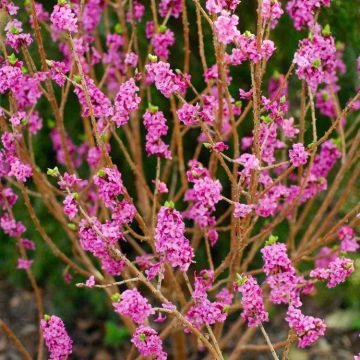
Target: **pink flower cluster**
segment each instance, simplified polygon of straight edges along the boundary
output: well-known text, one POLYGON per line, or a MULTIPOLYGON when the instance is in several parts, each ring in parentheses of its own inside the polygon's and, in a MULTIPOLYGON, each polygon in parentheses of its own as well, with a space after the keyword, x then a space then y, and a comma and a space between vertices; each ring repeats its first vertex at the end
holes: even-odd
POLYGON ((112 119, 118 127, 125 125, 129 120, 130 113, 136 111, 138 108, 141 100, 137 93, 139 90, 135 83, 135 79, 131 78, 124 83, 120 85, 119 90, 115 98, 115 108, 114 115, 112 119))
POLYGON ((290 306, 287 313, 286 319, 291 329, 293 329, 298 337, 298 343, 300 348, 303 348, 309 346, 315 342, 319 338, 325 334, 326 326, 325 322, 321 319, 310 316, 305 315, 298 309, 292 306, 290 306))
POLYGON ((262 7, 262 15, 264 20, 267 21, 271 21, 271 28, 275 28, 280 18, 284 12, 281 6, 281 2, 277 0, 263 0, 262 7))
POLYGON ((134 333, 131 341, 137 348, 141 355, 154 358, 156 360, 167 360, 167 354, 163 350, 163 345, 161 339, 155 330, 148 326, 139 326, 134 333))
POLYGON ((235 203, 234 205, 234 209, 233 216, 236 218, 244 218, 249 214, 250 214, 253 209, 253 207, 254 206, 245 204, 239 203, 235 203))
POLYGON ((202 164, 194 160, 189 162, 190 168, 187 172, 188 181, 193 184, 193 188, 188 190, 185 194, 184 200, 192 203, 191 207, 185 214, 186 217, 193 220, 202 228, 214 226, 215 220, 211 213, 215 210, 215 206, 222 198, 221 196, 222 186, 219 180, 212 180, 207 169, 202 166, 202 164))
POLYGON ((169 49, 170 46, 174 45, 175 42, 175 38, 174 34, 170 29, 166 29, 165 31, 158 32, 152 35, 151 44, 153 45, 155 54, 162 60, 167 61, 169 57, 170 54, 169 49))
POLYGON ((232 15, 226 11, 222 11, 221 14, 214 23, 214 30, 216 34, 219 41, 226 45, 234 42, 239 36, 240 32, 237 27, 239 20, 238 16, 232 15))
POLYGON ((147 129, 146 139, 146 143, 145 148, 148 155, 154 155, 162 157, 169 159, 171 158, 171 154, 169 149, 169 145, 165 144, 161 137, 166 135, 168 131, 168 127, 163 112, 159 111, 155 111, 147 110, 143 116, 145 128, 147 129))
POLYGON ((40 322, 41 327, 46 345, 50 354, 49 355, 49 359, 54 360, 66 360, 72 352, 72 340, 68 335, 65 328, 63 321, 58 317, 54 315, 50 316, 50 317, 45 315, 45 319, 40 322))
POLYGON ((54 6, 53 12, 50 17, 51 22, 55 29, 65 31, 72 32, 76 33, 78 29, 77 18, 75 14, 66 0, 60 0, 58 4, 54 6))
POLYGON ((155 238, 155 248, 157 253, 170 263, 173 268, 179 266, 181 271, 187 271, 191 263, 194 256, 194 252, 188 240, 185 236, 185 225, 182 219, 181 213, 172 207, 162 206, 158 214, 155 238))
POLYGON ((312 277, 321 280, 327 280, 327 287, 330 288, 336 287, 339 284, 345 282, 346 278, 348 278, 354 271, 354 264, 352 260, 347 258, 341 258, 337 257, 336 259, 330 262, 326 268, 316 268, 310 272, 310 277, 312 277))
POLYGON ((94 115, 97 118, 109 117, 113 115, 113 109, 110 101, 104 93, 95 85, 94 80, 86 76, 85 81, 88 95, 90 99, 91 108, 90 108, 84 89, 80 86, 75 87, 74 91, 78 97, 80 103, 82 107, 82 116, 86 117, 94 115))
POLYGON ((195 125, 197 124, 199 120, 198 118, 200 114, 200 106, 197 104, 194 105, 186 103, 182 105, 182 107, 177 110, 177 114, 179 118, 180 121, 185 125, 190 126, 195 125))
POLYGON ((156 87, 165 97, 169 98, 173 94, 177 92, 183 95, 185 92, 188 85, 187 80, 190 77, 187 75, 179 75, 174 73, 170 68, 170 64, 160 61, 158 62, 151 62, 145 66, 147 73, 147 81, 150 83, 155 82, 156 87))
POLYGON ((169 11, 171 15, 175 18, 178 18, 182 12, 182 1, 180 0, 161 0, 159 6, 159 13, 162 17, 166 17, 169 11))
POLYGON ((263 292, 261 288, 258 284, 255 278, 250 275, 245 277, 239 277, 238 281, 234 285, 236 291, 240 292, 242 296, 241 303, 243 307, 243 311, 241 315, 244 320, 248 322, 248 327, 254 327, 258 326, 263 322, 269 321, 269 316, 265 308, 263 298, 263 292))
POLYGON ((94 183, 98 188, 99 197, 101 198, 105 205, 107 207, 114 210, 118 204, 118 199, 117 201, 118 196, 124 194, 125 190, 122 180, 121 174, 116 167, 111 168, 105 168, 99 171, 95 177, 94 175, 94 183))
POLYGON ((112 275, 119 275, 125 267, 125 261, 114 259, 109 252, 109 247, 114 246, 124 235, 120 232, 118 223, 109 221, 102 225, 97 219, 92 219, 92 223, 90 224, 84 219, 79 222, 79 231, 80 245, 83 250, 91 252, 94 256, 100 260, 103 270, 112 275), (96 230, 93 228, 96 227, 96 230))
POLYGON ((347 252, 356 252, 360 247, 360 246, 357 241, 356 235, 354 229, 347 225, 342 227, 338 230, 338 236, 341 242, 340 243, 340 251, 347 252))
POLYGON ((27 33, 23 33, 22 23, 18 20, 15 19, 8 22, 5 28, 6 34, 6 44, 8 45, 16 51, 14 52, 19 52, 19 51, 22 46, 29 47, 32 42, 33 41, 31 35, 27 33))
POLYGON ((113 302, 113 304, 115 311, 124 316, 130 317, 135 323, 140 324, 144 324, 144 323, 150 315, 154 314, 155 312, 152 308, 147 299, 141 295, 137 289, 133 289, 124 291, 120 296, 120 300, 113 302))
POLYGON ((290 16, 294 22, 294 26, 297 30, 301 30, 303 27, 307 27, 311 28, 314 24, 314 20, 315 12, 324 6, 329 7, 331 0, 290 0, 287 4, 287 10, 290 16))
POLYGON ((285 244, 275 242, 275 243, 264 247, 261 251, 264 261, 263 272, 267 275, 266 282, 270 287, 270 299, 273 303, 278 304, 285 303, 297 307, 301 306, 300 296, 302 292, 306 294, 312 291, 313 288, 310 283, 305 280, 302 276, 298 276, 287 254, 287 250, 285 244))
POLYGON ((314 35, 310 38, 301 40, 297 52, 295 53, 293 62, 297 65, 296 73, 300 80, 304 80, 308 83, 312 91, 316 90, 319 84, 324 83, 330 83, 333 79, 336 67, 336 50, 334 38, 330 35, 322 35, 320 26, 317 25, 314 35))
POLYGON ((197 277, 195 273, 194 288, 192 296, 195 302, 195 305, 191 306, 186 315, 186 319, 194 325, 195 327, 200 329, 204 325, 212 325, 218 322, 224 322, 227 317, 227 307, 232 303, 232 295, 227 291, 223 290, 216 295, 217 301, 211 301, 208 297, 207 291, 210 289, 214 281, 214 272, 210 270, 202 270, 197 277))
POLYGON ((289 155, 290 161, 294 167, 298 167, 306 164, 308 156, 308 154, 304 147, 305 146, 301 143, 296 143, 298 144, 293 144, 292 149, 289 150, 289 155))

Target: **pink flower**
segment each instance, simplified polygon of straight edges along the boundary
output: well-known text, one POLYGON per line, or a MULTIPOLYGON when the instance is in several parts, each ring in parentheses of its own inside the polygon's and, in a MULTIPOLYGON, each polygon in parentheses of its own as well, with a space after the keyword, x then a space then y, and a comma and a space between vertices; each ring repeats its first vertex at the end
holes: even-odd
POLYGON ((136 329, 133 335, 131 342, 136 346, 141 355, 154 358, 156 360, 167 360, 167 354, 163 350, 163 345, 161 339, 155 330, 150 327, 146 326, 141 326, 136 329))
POLYGON ((306 164, 308 156, 308 154, 304 147, 302 143, 296 143, 298 144, 293 144, 292 149, 289 150, 289 155, 290 161, 294 167, 298 167, 306 164))
POLYGON ((50 360, 66 360, 72 352, 72 340, 68 335, 65 328, 63 321, 58 317, 54 315, 50 316, 45 316, 45 320, 41 320, 40 324, 42 330, 46 345, 50 354, 50 360))
POLYGON ((36 246, 34 242, 28 239, 22 239, 21 241, 21 245, 24 249, 29 250, 35 250, 36 248, 36 246))
POLYGON ((131 20, 133 19, 136 21, 140 21, 144 14, 145 10, 145 6, 139 2, 138 1, 134 1, 132 14, 130 11, 126 14, 126 20, 129 22, 133 21, 131 20))
POLYGON ((303 348, 309 346, 315 342, 320 337, 325 334, 326 326, 325 322, 322 319, 316 318, 302 314, 301 310, 298 309, 292 306, 290 306, 287 313, 286 320, 291 328, 294 330, 299 339, 298 343, 300 348, 303 348))
POLYGON ((177 114, 179 118, 179 120, 188 126, 197 125, 199 121, 199 116, 200 106, 197 104, 193 105, 186 103, 182 105, 182 106, 178 111, 177 109, 177 114))
POLYGON ((276 274, 280 272, 288 272, 286 271, 294 272, 293 267, 291 261, 288 256, 287 253, 286 245, 282 243, 276 243, 274 244, 265 246, 261 251, 264 263, 263 269, 266 275, 276 274))
POLYGON ((178 18, 182 11, 182 1, 180 0, 161 0, 159 4, 159 13, 162 17, 166 17, 168 13, 170 11, 170 15, 176 18, 178 18))
POLYGON ((80 245, 83 250, 89 251, 100 260, 103 270, 112 275, 119 275, 125 266, 125 261, 114 259, 109 253, 109 245, 115 245, 123 236, 119 229, 118 223, 109 221, 102 225, 97 219, 92 219, 92 222, 102 234, 101 236, 88 224, 86 220, 81 220, 79 232, 80 241, 80 245))
POLYGON ((233 298, 233 294, 226 288, 224 288, 218 292, 215 297, 221 303, 228 306, 231 305, 233 298))
POLYGON ((271 28, 275 28, 277 24, 279 19, 284 12, 281 7, 281 5, 280 1, 274 0, 263 0, 262 7, 262 14, 263 18, 266 22, 271 20, 271 28))
POLYGON ((174 44, 175 43, 175 39, 174 34, 171 30, 167 29, 167 30, 163 32, 159 32, 153 35, 151 42, 152 46, 153 44, 155 54, 161 59, 165 61, 168 59, 170 53, 168 48, 174 44))
POLYGON ((37 111, 35 111, 29 116, 28 121, 29 131, 34 135, 38 133, 39 129, 40 131, 43 125, 42 120, 42 119, 37 111))
POLYGON ((30 260, 19 258, 17 264, 17 268, 19 269, 23 269, 25 270, 30 269, 31 266, 33 262, 34 261, 30 260))
POLYGON ((168 193, 168 189, 166 183, 165 183, 161 181, 153 181, 153 183, 155 183, 156 188, 159 193, 168 193))
POLYGON ((270 300, 275 304, 290 304, 296 307, 298 307, 302 305, 300 298, 302 292, 306 293, 306 291, 310 292, 313 288, 308 286, 310 286, 309 282, 305 281, 304 278, 295 274, 295 270, 290 270, 285 272, 281 272, 267 277, 266 282, 269 286, 271 290, 270 295, 270 300))
POLYGON ((161 137, 167 135, 168 127, 163 112, 159 111, 152 112, 147 110, 143 116, 145 128, 147 129, 146 139, 146 143, 145 147, 148 155, 154 155, 162 157, 169 159, 171 158, 171 154, 169 149, 169 145, 165 144, 161 137))
POLYGON ((300 41, 299 48, 295 54, 293 62, 297 65, 296 73, 300 80, 304 80, 308 83, 312 91, 316 90, 318 85, 322 83, 328 83, 332 82, 335 73, 337 60, 336 55, 336 50, 334 38, 331 36, 322 36, 320 26, 316 26, 314 35, 311 39, 307 38, 300 41))
POLYGON ((178 92, 183 95, 184 95, 187 85, 186 79, 190 76, 186 75, 178 75, 173 72, 170 68, 170 64, 160 61, 158 62, 151 62, 145 66, 148 77, 147 78, 148 83, 155 82, 156 87, 165 97, 169 98, 173 93, 178 92))
POLYGON ((337 114, 334 100, 332 97, 331 93, 328 88, 327 88, 320 90, 316 95, 316 106, 320 111, 322 114, 331 118, 336 116, 337 114))
POLYGON ((189 241, 185 236, 185 225, 179 212, 175 209, 168 207, 162 206, 158 214, 155 238, 155 248, 158 254, 163 255, 173 268, 179 266, 181 271, 187 271, 191 263, 194 256, 194 252, 189 241))
POLYGON ((62 0, 59 4, 55 5, 52 13, 50 17, 51 22, 55 29, 72 32, 77 32, 78 28, 77 23, 77 18, 75 14, 72 10, 69 4, 63 1, 62 0))
POLYGON ((18 222, 12 217, 7 213, 5 213, 1 216, 0 221, 0 226, 7 235, 13 237, 20 237, 26 230, 25 226, 20 222, 18 222))
POLYGON ((345 282, 346 278, 350 276, 354 271, 354 264, 351 259, 343 258, 338 257, 327 266, 327 268, 319 268, 315 269, 310 272, 310 277, 316 278, 320 280, 327 280, 327 287, 330 288, 335 287, 339 284, 345 282))
POLYGON ((320 153, 316 155, 313 163, 311 169, 311 174, 318 178, 325 178, 333 167, 338 159, 341 157, 341 153, 336 145, 330 140, 328 140, 321 145, 321 149, 320 153))
POLYGON ((124 316, 129 316, 135 323, 139 324, 143 324, 147 319, 151 315, 155 313, 153 309, 146 299, 139 293, 137 289, 133 289, 131 290, 127 290, 122 293, 120 297, 120 301, 113 302, 113 304, 115 311, 124 316))
POLYGON ((196 328, 200 329, 204 325, 212 325, 216 323, 220 323, 225 321, 227 317, 226 307, 227 306, 220 302, 211 302, 208 298, 204 298, 202 301, 193 306, 187 311, 186 315, 186 319, 193 324, 196 328))
POLYGON ((248 322, 248 327, 254 327, 258 326, 263 322, 269 321, 269 316, 265 309, 263 298, 263 293, 255 278, 250 275, 245 277, 240 277, 238 281, 234 284, 235 290, 241 293, 242 295, 241 303, 243 307, 243 311, 241 315, 244 320, 248 322))
POLYGON ((66 80, 65 77, 66 74, 69 70, 68 66, 66 63, 59 61, 52 61, 49 63, 50 69, 50 73, 51 79, 55 81, 59 86, 63 86, 64 85, 66 80))
POLYGON ((284 132, 284 135, 290 139, 292 139, 299 133, 299 129, 295 128, 294 125, 294 118, 292 117, 288 119, 284 119, 283 123, 282 128, 284 132))
POLYGON ((240 98, 244 100, 248 100, 252 98, 253 94, 253 90, 251 89, 248 91, 246 91, 240 88, 239 90, 239 94, 240 98))
MULTIPOLYGON (((95 85, 94 80, 86 76, 85 80, 94 116, 98 118, 109 117, 113 115, 113 109, 110 101, 106 95, 95 85)), ((81 87, 77 86, 74 91, 78 97, 80 103, 82 107, 82 116, 86 117, 90 116, 90 109, 84 92, 81 87)))
POLYGON ((238 159, 234 160, 245 168, 240 172, 247 178, 250 178, 252 171, 256 170, 260 170, 260 162, 256 157, 255 155, 247 153, 243 153, 238 159))
POLYGON ((10 170, 8 174, 8 176, 12 176, 16 177, 17 180, 21 182, 26 182, 27 178, 31 177, 32 175, 32 168, 28 165, 21 162, 17 157, 13 156, 12 156, 8 158, 8 160, 10 164, 10 170))
POLYGON ((222 198, 221 196, 222 186, 219 180, 213 180, 209 175, 207 169, 201 168, 201 164, 195 161, 191 162, 191 168, 187 173, 189 181, 194 183, 193 188, 188 190, 185 194, 185 200, 193 202, 192 206, 190 208, 185 214, 186 218, 192 219, 202 228, 214 225, 215 221, 213 216, 210 214, 215 210, 215 206, 222 198), (199 176, 197 173, 199 170, 199 176))
POLYGON ((230 15, 230 13, 226 11, 222 11, 221 14, 214 23, 214 30, 216 35, 219 41, 226 45, 231 43, 235 41, 240 34, 240 33, 237 27, 239 20, 238 16, 234 15, 230 15))
POLYGON ((64 207, 64 211, 65 215, 67 215, 70 220, 73 220, 77 214, 78 212, 78 210, 76 202, 73 194, 66 196, 64 202, 63 200, 64 207))
POLYGON ((338 257, 337 252, 328 247, 325 246, 321 248, 316 258, 315 262, 315 266, 318 268, 323 268, 327 267, 330 263, 338 257))
POLYGON ((226 10, 227 9, 233 11, 235 11, 240 2, 240 0, 207 0, 206 3, 206 9, 212 14, 220 13, 222 10, 226 10))
POLYGON ((97 27, 100 21, 103 7, 104 4, 101 1, 97 0, 88 0, 85 4, 83 12, 82 19, 83 26, 85 31, 90 33, 91 32, 97 27))
POLYGON ((114 168, 105 168, 99 171, 95 177, 94 175, 94 183, 98 188, 99 196, 104 202, 105 206, 111 209, 115 208, 118 202, 117 197, 125 192, 125 188, 124 188, 121 175, 117 168, 113 167, 114 168))
POLYGON ((23 76, 21 69, 21 68, 4 64, 0 69, 0 93, 3 94, 9 90, 11 89, 15 89, 18 85, 19 81, 23 76))
POLYGON ((234 209, 233 216, 236 218, 244 218, 252 211, 253 207, 250 205, 239 203, 235 203, 234 205, 234 209))
POLYGON ((136 214, 136 209, 134 205, 126 200, 122 200, 117 203, 115 208, 113 210, 112 214, 112 218, 116 223, 118 226, 122 226, 122 225, 131 223, 133 220, 136 214))
POLYGON ((338 230, 338 234, 339 238, 341 241, 340 246, 340 250, 344 252, 356 252, 359 248, 360 246, 357 241, 355 231, 351 227, 347 226, 343 226, 338 230))
POLYGON ((222 152, 229 149, 229 146, 223 142, 217 142, 213 145, 213 149, 217 151, 222 152))
POLYGON ((19 126, 24 119, 25 119, 26 115, 26 113, 22 111, 21 111, 14 113, 10 118, 9 120, 12 125, 15 126, 19 126))
POLYGON ((314 23, 314 18, 315 12, 323 6, 330 7, 330 0, 290 0, 287 4, 287 10, 290 16, 294 22, 294 26, 297 30, 301 30, 304 26, 311 27, 314 23))
POLYGON ((139 106, 141 100, 137 93, 139 90, 135 83, 135 80, 132 78, 125 82, 126 83, 121 84, 118 92, 115 98, 115 110, 114 115, 112 119, 118 127, 125 125, 129 120, 130 113, 137 110, 139 106))
POLYGON ((124 59, 125 64, 126 64, 132 67, 132 68, 136 68, 138 61, 138 56, 137 54, 133 52, 130 52, 125 55, 125 61, 124 59))
POLYGON ((22 33, 22 30, 23 31, 21 22, 15 19, 14 19, 7 24, 5 28, 6 34, 6 44, 13 48, 15 52, 19 52, 21 46, 29 46, 32 42, 33 41, 31 35, 27 33, 22 33))

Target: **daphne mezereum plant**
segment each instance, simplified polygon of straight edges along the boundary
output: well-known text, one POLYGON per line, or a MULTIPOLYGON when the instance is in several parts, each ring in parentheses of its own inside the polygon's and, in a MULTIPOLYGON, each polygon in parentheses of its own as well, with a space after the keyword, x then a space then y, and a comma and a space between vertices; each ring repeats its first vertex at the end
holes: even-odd
MULTIPOLYGON (((105 292, 113 309, 131 334, 131 352, 125 358, 176 359, 195 359, 200 352, 202 358, 238 360, 247 352, 267 352, 275 359, 288 359, 289 347, 295 344, 301 348, 310 346, 326 333, 326 322, 315 314, 304 313, 303 298, 312 296, 321 281, 330 289, 347 280, 354 270, 352 255, 359 247, 354 229, 359 223, 360 205, 344 208, 345 201, 354 195, 358 176, 360 92, 355 88, 352 97, 341 103, 339 79, 347 70, 342 59, 344 45, 336 43, 329 26, 319 22, 322 7, 330 7, 330 0, 257 0, 253 33, 243 28, 239 20, 243 4, 238 0, 85 0, 59 0, 49 13, 42 4, 31 0, 18 3, 1 0, 0 117, 1 132, 0 173, 1 228, 18 249, 17 268, 26 272, 34 292, 39 314, 39 344, 36 359, 45 359, 45 344, 50 359, 71 359, 73 342, 59 317, 45 314, 40 290, 32 269, 35 242, 27 237, 27 229, 21 221, 31 222, 50 249, 60 269, 66 268, 69 282, 72 274, 84 280, 70 285, 105 292), (271 39, 280 18, 290 16, 294 27, 303 34, 289 68, 268 75, 268 64, 276 55, 278 45, 271 39), (37 138, 45 130, 56 155, 49 169, 43 168, 36 162, 42 155, 34 151, 37 138), (288 336, 276 342, 265 332, 273 314, 281 314, 288 336), (63 230, 67 248, 56 243, 44 225, 47 220, 63 230), (24 204, 23 219, 16 218, 13 210, 16 203, 24 204), (47 210, 46 220, 38 216, 35 201, 47 210), (319 115, 327 119, 325 131, 319 132, 319 115), (68 129, 76 121, 81 134, 74 134, 68 129), (246 80, 232 74, 237 68, 247 75, 246 80), (50 112, 53 119, 43 127, 43 117, 50 112), (251 340, 258 334, 263 337, 263 344, 251 340), (58 47, 58 59, 50 57, 58 47), (182 49, 172 56, 177 44, 182 49), (201 73, 202 80, 193 81, 201 73)), ((0 326, 13 341, 25 359, 32 358, 9 325, 1 320, 0 326)), ((354 66, 360 72, 360 58, 354 66)))

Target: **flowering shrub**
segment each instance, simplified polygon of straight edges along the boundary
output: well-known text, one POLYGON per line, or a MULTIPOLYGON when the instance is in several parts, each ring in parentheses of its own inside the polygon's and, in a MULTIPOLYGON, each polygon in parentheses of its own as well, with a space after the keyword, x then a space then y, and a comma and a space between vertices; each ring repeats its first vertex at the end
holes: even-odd
MULTIPOLYGON (((191 359, 200 351, 209 354, 210 358, 235 360, 246 351, 269 351, 275 360, 282 351, 286 359, 290 345, 309 347, 326 334, 326 324, 319 314, 308 314, 303 307, 304 299, 313 297, 322 281, 328 289, 345 282, 355 269, 353 255, 359 248, 355 228, 359 223, 360 204, 343 210, 344 201, 349 197, 360 170, 358 163, 360 94, 359 87, 345 103, 339 100, 339 78, 346 73, 342 47, 337 45, 328 25, 320 23, 318 15, 331 0, 290 0, 284 4, 276 0, 258 0, 255 33, 244 29, 238 15, 242 5, 239 1, 209 0, 203 1, 159 0, 145 5, 138 1, 59 0, 50 13, 36 0, 27 0, 21 8, 9 0, 1 0, 0 10, 5 23, 0 62, 1 127, 0 174, 1 230, 16 244, 18 251, 17 268, 27 274, 36 296, 39 316, 39 359, 43 359, 42 344, 44 340, 50 359, 68 359, 77 340, 69 337, 62 320, 55 315, 43 317, 42 297, 33 271, 36 242, 26 238, 30 221, 53 254, 59 269, 66 268, 66 280, 72 285, 72 274, 80 279, 76 287, 107 292, 114 311, 131 332, 132 357, 136 348, 140 355, 154 359, 191 359), (303 32, 289 69, 267 76, 267 66, 279 47, 271 38, 281 18, 289 15, 296 30, 303 32), (34 145, 43 131, 55 154, 47 170, 39 164, 34 145), (48 215, 46 220, 63 229, 68 246, 65 250, 51 237, 38 213, 40 200, 48 215), (288 335, 285 339, 271 339, 266 330, 274 316, 280 317, 288 335), (171 55, 179 34, 183 43, 183 68, 177 69, 171 55), (43 39, 47 31, 61 55, 53 59, 43 39), (242 67, 250 76, 245 88, 231 72, 242 67), (81 130, 81 141, 69 130, 75 121, 81 130), (325 131, 319 131, 319 115, 329 118, 325 131), (264 337, 264 344, 250 344, 258 330, 264 337), (18 218, 13 209, 22 202, 27 210, 18 218), (204 28, 212 33, 212 43, 204 43, 204 28), (51 111, 54 120, 43 122, 45 108, 51 111), (199 66, 192 66, 191 53, 200 55, 199 66), (192 77, 202 73, 203 84, 194 84, 192 77), (204 50, 215 53, 215 60, 211 65, 204 50), (289 80, 299 96, 293 98, 289 92, 289 80), (188 23, 190 11, 196 12, 196 23, 188 23), (279 227, 285 227, 288 235, 277 237, 279 227), (184 33, 175 33, 176 27, 181 25, 184 33), (72 106, 72 95, 80 107, 72 106)), ((27 359, 32 357, 4 322, 0 323, 27 359)), ((360 75, 360 57, 356 69, 360 75)))

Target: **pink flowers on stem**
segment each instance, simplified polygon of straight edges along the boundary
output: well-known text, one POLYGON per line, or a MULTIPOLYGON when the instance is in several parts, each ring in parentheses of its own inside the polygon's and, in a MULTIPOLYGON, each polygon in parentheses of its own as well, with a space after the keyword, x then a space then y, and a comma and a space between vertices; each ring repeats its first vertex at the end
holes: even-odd
POLYGON ((167 135, 168 127, 163 112, 158 111, 156 107, 152 107, 156 109, 151 108, 146 111, 143 117, 144 121, 145 128, 147 129, 146 139, 146 143, 145 148, 148 155, 154 155, 162 157, 169 159, 171 158, 171 154, 169 149, 169 145, 165 144, 161 137, 167 135))
POLYGON ((77 18, 75 14, 66 0, 59 0, 57 5, 55 5, 52 13, 50 17, 51 22, 55 29, 76 33, 78 29, 77 18))
POLYGON ((100 197, 103 201, 106 207, 111 208, 109 209, 114 209, 117 204, 117 197, 125 192, 125 188, 124 188, 121 175, 117 168, 113 167, 114 168, 106 168, 99 170, 97 174, 94 178, 95 185, 97 185, 100 197))
POLYGON ((147 79, 150 83, 154 81, 156 87, 165 97, 169 98, 173 93, 177 92, 183 95, 185 92, 188 85, 186 80, 188 77, 188 75, 179 75, 174 73, 170 68, 170 64, 162 61, 156 62, 157 58, 155 62, 150 62, 145 66, 148 78, 147 79))
POLYGON ((327 280, 327 287, 330 288, 336 287, 339 284, 345 282, 346 278, 348 278, 354 271, 354 264, 352 260, 347 258, 339 258, 339 257, 334 260, 330 262, 326 268, 317 268, 310 272, 310 277, 316 278, 320 280, 327 280))
POLYGON ((112 297, 113 301, 113 305, 115 309, 115 311, 122 315, 130 317, 134 322, 138 324, 142 324, 146 321, 149 316, 155 313, 151 306, 148 302, 146 298, 141 295, 137 289, 133 289, 124 291, 121 295, 116 294, 112 297))
POLYGON ((325 322, 321 319, 310 316, 305 315, 298 309, 292 306, 290 306, 287 313, 286 319, 291 329, 293 329, 298 337, 298 344, 300 348, 303 348, 309 346, 314 343, 317 339, 325 334, 326 326, 325 322))
POLYGON ((290 0, 287 4, 287 10, 290 16, 294 22, 294 26, 297 30, 301 30, 304 26, 311 28, 314 24, 314 20, 315 12, 323 6, 330 7, 330 0, 290 0))
POLYGON ((129 121, 130 113, 136 111, 138 108, 141 100, 137 93, 139 90, 135 83, 135 80, 132 78, 125 82, 126 83, 121 84, 118 92, 115 98, 115 104, 114 115, 112 119, 116 124, 117 127, 123 126, 129 121))
POLYGON ((336 66, 336 50, 334 38, 329 34, 323 35, 320 26, 317 25, 314 33, 311 38, 301 40, 299 44, 299 48, 295 54, 293 62, 297 65, 296 73, 300 80, 305 80, 314 92, 317 88, 320 83, 330 83, 333 79, 336 66))
POLYGON ((164 257, 164 259, 170 263, 172 267, 179 267, 181 271, 187 271, 191 263, 194 256, 194 252, 188 240, 185 236, 185 226, 180 212, 172 207, 162 206, 158 214, 155 237, 155 248, 158 254, 164 257))
POLYGON ((258 326, 263 322, 269 321, 269 316, 265 308, 263 300, 263 294, 262 290, 259 286, 255 278, 250 275, 243 277, 239 276, 238 280, 234 285, 235 291, 240 292, 242 296, 241 303, 243 307, 243 311, 241 315, 243 319, 247 321, 249 327, 254 327, 258 326))
POLYGON ((71 355, 72 351, 72 340, 68 335, 65 328, 63 321, 58 317, 54 315, 51 316, 45 315, 45 319, 40 321, 41 328, 43 332, 44 339, 49 352, 49 360, 65 360, 71 355))
POLYGON ((219 41, 226 45, 231 43, 235 41, 240 34, 240 33, 237 27, 239 20, 238 16, 232 15, 226 11, 222 11, 221 14, 214 23, 214 27, 215 33, 219 41))
POLYGON ((233 216, 236 218, 244 218, 249 214, 250 214, 253 208, 251 205, 244 204, 240 203, 235 203, 234 205, 234 209, 233 216))
POLYGON ((145 356, 152 357, 156 360, 163 360, 167 359, 167 354, 163 350, 163 345, 161 339, 155 330, 148 326, 141 326, 136 329, 133 335, 131 342, 136 346, 141 355, 145 356))
POLYGON ((298 167, 306 164, 308 156, 308 154, 304 147, 302 143, 297 143, 292 146, 292 149, 289 150, 289 155, 290 161, 294 167, 298 167))

